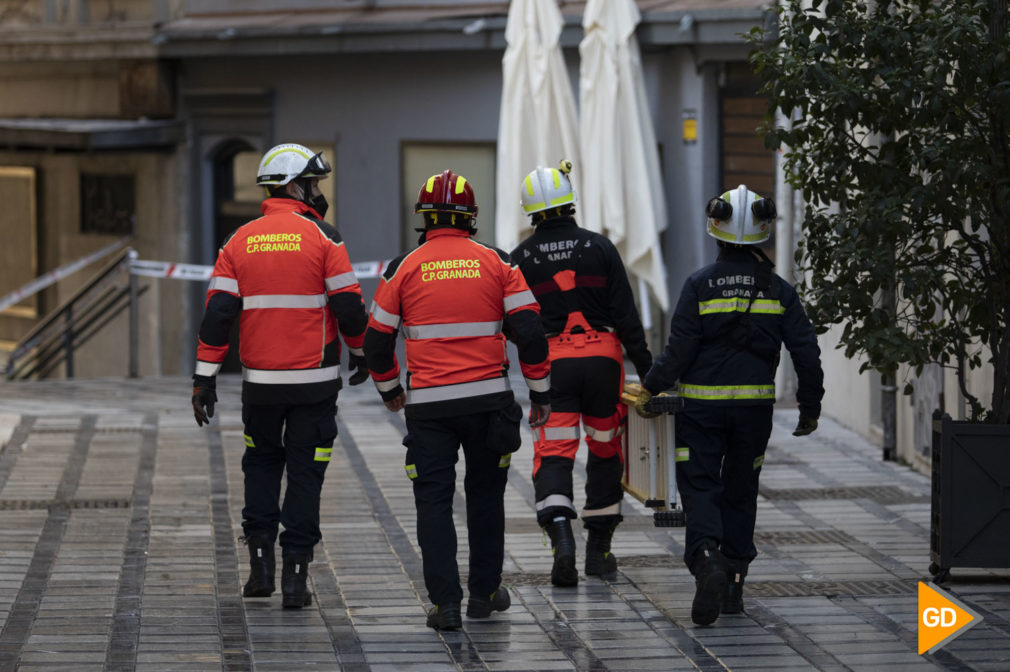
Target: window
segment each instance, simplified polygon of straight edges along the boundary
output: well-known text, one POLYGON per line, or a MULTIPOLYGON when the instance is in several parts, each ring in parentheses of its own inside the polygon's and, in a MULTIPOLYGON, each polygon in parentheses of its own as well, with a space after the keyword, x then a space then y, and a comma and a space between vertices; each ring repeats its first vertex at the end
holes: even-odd
POLYGON ((81 206, 81 232, 86 234, 129 235, 133 234, 136 211, 135 180, 134 175, 100 174, 82 173, 81 178, 80 200, 81 206))
POLYGON ((401 146, 402 160, 402 181, 401 186, 402 222, 401 253, 416 248, 419 233, 413 230, 422 226, 421 216, 414 213, 414 208, 421 185, 431 176, 448 169, 466 178, 473 188, 478 208, 476 240, 493 246, 495 239, 495 145, 490 143, 444 143, 406 142, 401 146))

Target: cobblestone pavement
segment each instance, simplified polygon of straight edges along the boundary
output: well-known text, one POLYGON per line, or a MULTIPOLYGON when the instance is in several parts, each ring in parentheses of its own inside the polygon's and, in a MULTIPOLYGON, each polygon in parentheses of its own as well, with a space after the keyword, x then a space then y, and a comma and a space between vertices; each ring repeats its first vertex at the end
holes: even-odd
MULTIPOLYGON (((799 440, 790 435, 796 411, 778 411, 762 482, 757 538, 760 555, 750 568, 745 614, 723 617, 712 627, 694 627, 689 618, 693 584, 681 561, 683 529, 653 527, 649 510, 626 496, 625 521, 614 539, 621 572, 612 582, 583 577, 576 589, 556 589, 549 583, 550 552, 534 518, 530 436, 513 459, 507 498, 506 584, 511 591, 513 608, 484 621, 465 620, 462 632, 440 634, 424 626, 424 593, 410 484, 403 471, 403 417, 386 412, 368 385, 341 392, 338 445, 328 469, 322 504, 323 538, 310 569, 313 606, 299 611, 280 609, 280 597, 242 600, 246 549, 240 544, 242 431, 238 379, 225 375, 220 382, 218 416, 210 428, 198 429, 191 416, 188 378, 0 383, 0 670, 338 670, 359 671, 730 670, 1010 670, 1010 571, 957 570, 946 587, 984 616, 983 622, 930 657, 916 655, 917 581, 928 577, 929 481, 904 467, 879 461, 880 450, 826 419, 816 434, 799 440)), ((466 567, 462 491, 456 505, 461 567, 466 567)), ((576 499, 581 497, 585 469, 576 467, 576 499)))

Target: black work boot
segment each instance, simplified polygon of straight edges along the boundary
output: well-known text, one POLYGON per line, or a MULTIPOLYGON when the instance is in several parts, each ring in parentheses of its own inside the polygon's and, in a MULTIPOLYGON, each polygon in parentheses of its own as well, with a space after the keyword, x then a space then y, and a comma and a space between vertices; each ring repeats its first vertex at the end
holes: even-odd
POLYGON ((700 625, 709 625, 716 621, 719 615, 728 582, 724 559, 714 543, 707 542, 695 553, 691 568, 696 580, 696 591, 692 605, 691 618, 694 623, 700 625))
POLYGON ((499 611, 506 611, 511 605, 511 600, 508 591, 504 588, 500 587, 488 597, 484 598, 479 596, 471 595, 469 599, 466 614, 468 618, 482 619, 490 616, 492 612, 499 611))
POLYGON ((275 562, 274 543, 268 536, 254 535, 245 539, 250 554, 250 572, 248 580, 243 589, 243 597, 270 597, 275 590, 275 562))
POLYGON ((308 590, 306 583, 308 572, 308 566, 312 559, 311 554, 293 554, 283 556, 282 580, 282 608, 300 608, 311 605, 311 595, 308 590))
POLYGON ((743 612, 743 588, 748 566, 747 561, 735 559, 725 558, 728 580, 726 591, 722 603, 721 614, 735 614, 743 612))
POLYGON ((427 613, 426 625, 437 630, 456 630, 462 627, 461 605, 457 602, 433 606, 427 613))
POLYGON ((570 520, 566 518, 551 522, 546 528, 551 540, 554 559, 551 575, 552 584, 561 587, 572 587, 578 584, 578 573, 576 568, 575 547, 575 541, 570 520))
POLYGON ((585 574, 592 576, 607 576, 617 573, 617 559, 610 551, 612 538, 615 528, 604 530, 588 528, 588 537, 586 547, 585 574))

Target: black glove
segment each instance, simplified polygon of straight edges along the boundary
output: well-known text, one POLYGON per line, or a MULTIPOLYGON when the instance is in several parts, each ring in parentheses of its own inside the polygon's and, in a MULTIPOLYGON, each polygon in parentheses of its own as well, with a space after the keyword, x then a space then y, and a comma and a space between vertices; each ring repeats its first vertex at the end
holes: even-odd
POLYGON ((798 423, 793 433, 794 436, 805 436, 810 434, 816 430, 818 425, 817 419, 800 415, 798 423))
POLYGON ((217 401, 215 379, 212 377, 194 376, 194 381, 193 394, 191 399, 195 418, 198 425, 209 424, 209 418, 213 417, 215 404, 217 401))
POLYGON ((369 377, 369 371, 367 367, 366 357, 349 353, 349 360, 348 367, 350 371, 357 371, 349 377, 349 382, 352 386, 360 384, 366 381, 369 377))

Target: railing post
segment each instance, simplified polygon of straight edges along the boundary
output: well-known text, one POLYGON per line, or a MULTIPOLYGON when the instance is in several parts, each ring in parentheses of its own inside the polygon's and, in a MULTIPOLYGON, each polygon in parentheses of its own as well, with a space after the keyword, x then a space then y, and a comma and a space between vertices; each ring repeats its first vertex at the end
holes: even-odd
POLYGON ((129 278, 129 307, 128 311, 129 331, 129 378, 137 378, 139 374, 139 316, 138 293, 137 276, 132 273, 132 265, 139 255, 132 247, 127 254, 127 271, 129 278))
POLYGON ((68 305, 64 313, 65 328, 63 334, 63 340, 65 352, 65 367, 66 377, 71 380, 74 376, 73 347, 73 310, 71 305, 68 305))

